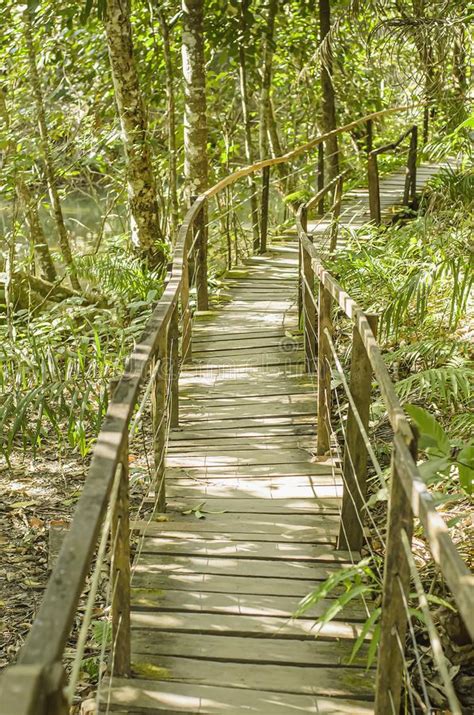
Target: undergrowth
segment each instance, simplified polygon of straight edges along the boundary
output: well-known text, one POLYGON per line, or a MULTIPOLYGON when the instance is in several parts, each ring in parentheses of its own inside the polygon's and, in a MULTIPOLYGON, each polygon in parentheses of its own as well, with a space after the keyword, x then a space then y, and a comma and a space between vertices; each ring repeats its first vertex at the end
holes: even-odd
POLYGON ((108 404, 108 387, 111 377, 120 371, 135 341, 141 332, 162 289, 162 279, 115 245, 106 253, 87 256, 77 261, 78 276, 109 300, 110 309, 85 304, 80 298, 73 298, 57 303, 47 303, 39 310, 18 310, 9 323, 0 323, 0 451, 8 463, 14 450, 21 449, 35 457, 39 449, 47 444, 61 452, 64 448, 77 450, 83 458, 90 452, 108 404))

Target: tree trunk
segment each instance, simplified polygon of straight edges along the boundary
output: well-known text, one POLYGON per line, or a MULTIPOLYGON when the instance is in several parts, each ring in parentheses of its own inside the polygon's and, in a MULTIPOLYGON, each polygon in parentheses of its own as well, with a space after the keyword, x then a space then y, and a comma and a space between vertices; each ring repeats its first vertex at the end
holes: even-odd
POLYGON ((259 141, 260 159, 266 158, 268 147, 268 130, 270 122, 269 118, 270 112, 270 96, 274 47, 274 36, 275 20, 278 8, 278 0, 269 0, 267 23, 263 56, 263 62, 261 92, 260 101, 260 122, 259 141))
POLYGON ((130 20, 130 0, 107 0, 106 5, 105 28, 117 108, 120 119, 126 162, 128 198, 130 214, 132 242, 141 256, 147 260, 150 266, 163 267, 167 259, 167 253, 159 222, 159 212, 149 144, 146 115, 141 96, 138 76, 133 53, 132 32, 130 20))
MULTIPOLYGON (((336 119, 335 93, 332 79, 333 73, 333 65, 332 50, 330 36, 330 0, 319 0, 320 38, 322 48, 321 69, 322 111, 322 127, 324 134, 337 128, 336 119)), ((338 138, 335 136, 326 141, 327 173, 328 182, 335 178, 339 172, 338 138)))
POLYGON ((65 225, 57 185, 57 179, 49 141, 49 136, 43 96, 40 79, 37 67, 31 15, 28 5, 23 14, 23 24, 28 56, 30 79, 34 95, 40 136, 40 148, 44 164, 50 199, 54 214, 58 235, 60 249, 65 262, 69 269, 71 283, 75 290, 81 290, 75 268, 68 235, 65 225))
POLYGON ((24 207, 26 221, 34 251, 38 258, 43 277, 49 282, 54 283, 58 277, 49 249, 45 235, 39 217, 37 200, 32 194, 28 186, 22 179, 18 179, 16 183, 17 193, 24 207))
POLYGON ((175 108, 174 75, 171 49, 170 42, 170 28, 163 11, 162 7, 158 5, 157 12, 160 25, 163 44, 163 55, 165 66, 167 105, 168 142, 169 160, 169 185, 171 204, 171 226, 173 238, 177 234, 179 219, 179 212, 177 182, 176 127, 175 108))
MULTIPOLYGON (((247 81, 246 56, 247 24, 246 19, 246 15, 251 0, 242 0, 240 9, 239 26, 240 33, 239 44, 239 72, 241 103, 245 142, 245 152, 246 160, 249 165, 254 162, 254 154, 253 150, 250 112, 247 81)), ((259 223, 257 189, 253 174, 246 178, 250 194, 253 240, 254 251, 259 248, 259 223)))
MULTIPOLYGON (((48 280, 54 282, 57 278, 56 269, 50 253, 48 244, 39 218, 37 201, 32 195, 26 183, 22 177, 15 172, 13 176, 17 196, 24 203, 26 221, 29 229, 31 242, 35 252, 38 257, 43 276, 48 280)), ((0 86, 0 117, 2 117, 7 131, 10 131, 10 119, 4 89, 0 86)), ((15 149, 15 145, 12 138, 9 138, 6 150, 6 157, 9 157, 15 149)))
MULTIPOLYGON (((208 178, 206 99, 203 21, 203 0, 182 0, 183 18, 182 41, 182 52, 184 87, 184 134, 186 194, 189 202, 207 188, 208 178)), ((200 236, 197 247, 196 274, 198 309, 207 310, 208 306, 207 273, 207 214, 204 206, 200 222, 200 236)))

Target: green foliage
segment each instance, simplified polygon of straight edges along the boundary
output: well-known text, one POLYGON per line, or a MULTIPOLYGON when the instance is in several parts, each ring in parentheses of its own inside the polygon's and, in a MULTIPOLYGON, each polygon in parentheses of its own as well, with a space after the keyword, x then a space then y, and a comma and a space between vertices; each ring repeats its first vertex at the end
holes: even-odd
POLYGON ((420 434, 419 449, 427 455, 427 460, 420 465, 420 473, 427 482, 437 484, 443 481, 445 488, 448 483, 453 481, 453 473, 457 475, 461 487, 467 494, 472 495, 474 483, 474 443, 452 444, 447 434, 440 423, 427 410, 415 405, 405 405, 405 410, 414 421, 420 434))

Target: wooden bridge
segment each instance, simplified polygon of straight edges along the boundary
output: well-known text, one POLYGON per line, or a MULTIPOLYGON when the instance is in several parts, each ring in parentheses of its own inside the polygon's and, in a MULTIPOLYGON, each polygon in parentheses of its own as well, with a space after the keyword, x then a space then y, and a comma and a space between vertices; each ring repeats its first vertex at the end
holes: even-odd
MULTIPOLYGON (((268 198, 269 166, 286 165, 324 142, 324 136, 281 158, 266 161, 235 173, 197 199, 185 218, 176 247, 171 277, 148 326, 113 394, 97 444, 83 494, 20 660, 2 679, 2 699, 5 715, 63 715, 72 703, 104 560, 111 553, 110 579, 105 599, 111 610, 111 642, 103 644, 102 660, 108 651, 108 674, 102 678, 96 701, 99 712, 142 713, 328 713, 398 713, 404 672, 404 650, 410 578, 414 580, 431 639, 435 637, 409 546, 415 516, 468 628, 472 628, 473 580, 457 552, 416 468, 413 437, 376 343, 376 316, 366 316, 323 266, 324 253, 341 247, 346 226, 383 219, 384 209, 414 198, 438 166, 416 166, 416 131, 411 128, 400 139, 410 138, 408 169, 379 181, 376 162, 380 149, 369 151, 369 191, 343 192, 343 173, 298 210, 296 230, 267 242, 261 229, 258 252, 227 276, 225 305, 207 310, 207 229, 210 200, 227 186, 263 169, 263 195, 268 198), (319 626, 316 619, 335 603, 334 594, 294 617, 300 601, 332 575, 357 564, 371 548, 364 535, 363 518, 367 495, 367 460, 382 476, 370 443, 368 415, 372 379, 376 379, 394 434, 388 524, 381 537, 386 553, 378 667, 365 669, 369 638, 353 661, 350 654, 370 612, 351 600, 331 620, 319 626), (154 478, 143 500, 145 516, 128 525, 128 439, 151 396, 153 422, 154 478), (346 378, 331 337, 341 318, 353 323, 352 365, 346 378), (336 436, 337 418, 330 373, 338 373, 350 403, 342 447, 336 436), (89 587, 73 665, 64 662, 64 653, 86 578, 89 587), (195 280, 199 312, 191 317, 190 288, 195 280), (329 193, 334 198, 328 214, 320 204, 329 193), (130 555, 130 532, 135 534, 133 560, 130 555)), ((439 648, 435 655, 452 713, 461 712, 439 648)), ((341 135, 359 123, 379 119, 379 113, 336 131, 341 135)))

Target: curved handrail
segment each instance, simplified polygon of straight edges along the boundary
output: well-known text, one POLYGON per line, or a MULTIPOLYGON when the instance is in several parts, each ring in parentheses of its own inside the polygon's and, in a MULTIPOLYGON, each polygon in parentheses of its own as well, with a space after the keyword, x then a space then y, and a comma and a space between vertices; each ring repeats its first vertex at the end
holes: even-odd
MULTIPOLYGON (((19 664, 37 666, 37 676, 47 680, 62 656, 74 619, 78 602, 85 583, 106 511, 117 468, 124 456, 128 441, 128 428, 150 365, 158 353, 180 303, 182 315, 189 315, 189 289, 187 285, 188 261, 190 251, 194 246, 192 232, 196 219, 208 200, 230 185, 263 169, 287 163, 304 154, 332 137, 345 133, 361 124, 412 109, 420 104, 412 104, 378 111, 353 121, 339 128, 316 137, 305 144, 279 157, 262 160, 233 172, 200 195, 187 212, 178 234, 169 280, 141 336, 128 360, 111 399, 97 439, 87 477, 72 521, 53 569, 39 610, 20 654, 19 664)), ((362 328, 369 337, 362 312, 361 316, 354 308, 362 328)), ((394 397, 387 385, 387 396, 394 404, 394 397)), ((337 294, 339 289, 328 279, 328 284, 337 294)), ((183 318, 183 331, 190 332, 190 324, 185 326, 183 318)), ((401 425, 406 421, 402 413, 398 417, 401 425)), ((183 336, 183 343, 190 340, 189 334, 183 336)))

